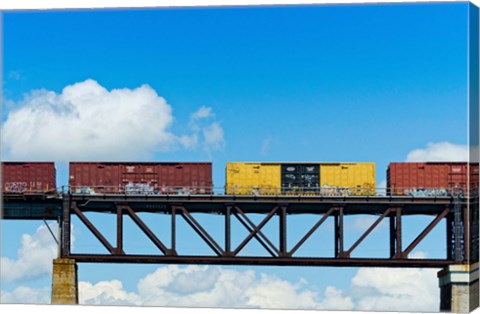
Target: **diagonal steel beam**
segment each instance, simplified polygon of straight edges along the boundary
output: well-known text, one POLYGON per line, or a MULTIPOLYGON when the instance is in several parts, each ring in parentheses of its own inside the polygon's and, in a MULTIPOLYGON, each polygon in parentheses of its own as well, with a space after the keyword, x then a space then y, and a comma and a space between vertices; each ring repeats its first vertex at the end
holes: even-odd
POLYGON ((324 214, 320 220, 312 227, 292 249, 292 250, 286 255, 291 257, 300 247, 324 222, 330 215, 335 209, 334 207, 330 208, 328 212, 324 214))
POLYGON ((129 215, 136 224, 145 234, 155 245, 163 254, 168 255, 175 255, 173 251, 173 250, 168 249, 158 238, 148 227, 141 219, 133 210, 130 206, 120 205, 122 206, 117 206, 117 208, 121 208, 126 210, 128 215, 129 215))
MULTIPOLYGON (((248 231, 250 234, 254 234, 253 236, 268 252, 272 257, 276 257, 277 256, 275 252, 269 246, 257 233, 258 230, 257 230, 249 225, 247 223, 237 212, 233 212, 234 215, 248 231)), ((233 257, 237 253, 250 241, 245 239, 239 247, 232 253, 233 257)))
POLYGON ((226 254, 225 253, 220 246, 196 220, 193 217, 184 207, 176 206, 175 207, 176 209, 180 209, 180 213, 181 215, 184 219, 192 228, 218 256, 223 256, 226 254))
POLYGON ((372 226, 369 227, 352 246, 350 249, 345 252, 346 256, 350 256, 350 255, 359 244, 368 236, 383 219, 393 210, 390 208, 388 208, 372 225, 372 226))
POLYGON ((279 251, 271 242, 260 230, 273 216, 277 210, 278 206, 273 209, 261 222, 258 226, 253 223, 239 207, 233 206, 237 211, 233 213, 239 220, 247 229, 250 233, 234 251, 232 255, 237 255, 248 243, 254 236, 260 243, 272 256, 276 256, 281 255, 279 251), (245 219, 246 223, 241 219, 245 219), (237 215, 240 213, 241 216, 237 215))
POLYGON ((73 210, 78 217, 87 227, 93 234, 104 246, 111 254, 115 254, 116 250, 96 228, 89 220, 80 210, 75 203, 72 207, 73 210))
POLYGON ((402 254, 402 256, 407 257, 410 252, 422 241, 425 237, 449 212, 449 208, 447 207, 444 211, 435 218, 421 233, 405 250, 402 254))

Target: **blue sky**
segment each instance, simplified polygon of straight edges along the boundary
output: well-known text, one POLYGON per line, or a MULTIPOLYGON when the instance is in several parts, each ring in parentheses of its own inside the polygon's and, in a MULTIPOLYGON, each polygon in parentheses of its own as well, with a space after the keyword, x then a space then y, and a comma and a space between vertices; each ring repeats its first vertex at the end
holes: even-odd
MULTIPOLYGON (((214 185, 224 186, 224 169, 227 161, 374 161, 377 165, 377 184, 385 180, 385 170, 390 161, 406 161, 413 150, 421 149, 427 159, 431 150, 453 147, 462 149, 467 143, 467 23, 468 3, 364 5, 332 5, 222 8, 48 11, 3 12, 3 94, 5 99, 2 121, 10 137, 4 143, 3 158, 13 160, 36 159, 56 160, 60 184, 66 184, 67 177, 65 161, 75 159, 88 160, 94 159, 212 161, 214 166, 214 185), (72 94, 104 88, 109 100, 89 109, 97 113, 98 124, 84 119, 85 125, 101 128, 112 125, 128 130, 128 115, 120 117, 121 112, 137 100, 153 91, 165 100, 156 116, 138 110, 144 125, 131 127, 134 137, 115 131, 95 134, 100 139, 120 143, 105 152, 93 149, 82 136, 77 147, 70 142, 79 135, 70 130, 60 111, 66 86, 73 86, 72 94), (21 130, 28 117, 54 122, 33 132, 43 144, 41 152, 24 150, 32 137, 24 135, 39 126, 33 123, 21 130), (102 104, 117 112, 111 115, 106 111, 96 111, 102 104), (112 89, 124 89, 124 94, 110 98, 112 89), (52 153, 63 148, 63 159, 52 153), (149 137, 150 129, 157 132, 157 139, 149 137), (135 90, 145 84, 149 86, 139 91, 135 90)), ((275 275, 294 283, 304 276, 323 294, 326 286, 333 285, 346 291, 358 269, 275 268, 265 267, 254 270, 275 275)), ((155 270, 157 266, 82 265, 79 279, 91 282, 113 279, 125 269, 133 269, 135 276, 121 279, 129 291, 134 290, 138 279, 155 270)), ((40 223, 2 222, 2 231, 11 241, 2 240, 2 256, 15 260, 22 233, 34 234, 40 223)), ((9 291, 26 284, 37 288, 48 286, 49 277, 2 283, 2 290, 9 291)), ((421 249, 432 256, 437 255, 434 234, 421 249)), ((82 239, 88 243, 90 237, 78 227, 77 244, 82 239)), ((373 239, 364 248, 366 252, 379 244, 373 239)), ((387 227, 378 231, 377 237, 387 236, 387 227)), ((418 226, 426 226, 430 220, 419 219, 418 226)), ((404 237, 415 237, 413 231, 404 237)))

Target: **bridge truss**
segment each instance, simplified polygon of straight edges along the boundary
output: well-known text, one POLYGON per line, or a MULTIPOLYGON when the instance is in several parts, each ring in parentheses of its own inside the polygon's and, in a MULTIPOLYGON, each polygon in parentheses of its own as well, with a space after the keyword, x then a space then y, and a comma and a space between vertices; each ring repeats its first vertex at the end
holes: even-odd
POLYGON ((146 263, 252 265, 309 266, 414 267, 443 267, 455 263, 467 263, 478 254, 478 200, 475 207, 468 198, 442 197, 421 198, 409 197, 366 196, 332 197, 306 196, 243 196, 197 195, 186 196, 174 195, 109 195, 63 194, 59 197, 47 199, 38 197, 4 198, 3 219, 58 219, 61 223, 61 257, 74 259, 78 262, 107 263, 146 263), (72 215, 76 217, 95 237, 106 250, 105 254, 71 252, 71 225, 72 215), (299 256, 298 251, 327 220, 333 223, 333 251, 327 257, 316 252, 309 256, 299 256), (358 257, 358 247, 383 221, 388 221, 389 236, 382 240, 389 249, 384 258, 358 257), (157 254, 132 254, 124 249, 124 238, 129 236, 124 231, 124 217, 129 217, 156 248, 157 254), (446 241, 438 241, 439 248, 446 252, 445 257, 433 259, 409 257, 410 253, 435 229, 439 227, 444 220, 446 241), (203 241, 209 248, 209 253, 202 255, 188 255, 177 247, 177 241, 182 235, 178 234, 176 226, 179 220, 183 220, 203 241), (372 224, 349 246, 345 245, 345 218, 354 215, 369 215, 373 217, 372 224), (89 213, 103 213, 115 216, 115 241, 109 242, 106 235, 87 217, 89 213), (156 226, 154 231, 141 217, 141 213, 157 213, 169 216, 170 239, 162 239, 155 231, 168 226, 156 226), (413 221, 403 218, 427 214, 432 220, 411 242, 405 243, 402 231, 413 221), (223 224, 218 226, 223 232, 221 238, 208 232, 202 222, 194 217, 198 213, 222 216, 223 224), (238 245, 232 245, 232 222, 235 218, 248 233, 238 245), (302 214, 312 214, 316 223, 308 227, 289 222, 289 217, 302 214), (258 241, 265 253, 260 256, 249 254, 244 248, 252 241, 258 241), (289 236, 287 225, 301 229, 303 235, 294 244, 289 236), (267 235, 262 229, 269 221, 279 231, 275 237, 267 235), (261 222, 253 222, 251 214, 261 215, 261 222), (471 236, 472 230, 476 236, 471 236))

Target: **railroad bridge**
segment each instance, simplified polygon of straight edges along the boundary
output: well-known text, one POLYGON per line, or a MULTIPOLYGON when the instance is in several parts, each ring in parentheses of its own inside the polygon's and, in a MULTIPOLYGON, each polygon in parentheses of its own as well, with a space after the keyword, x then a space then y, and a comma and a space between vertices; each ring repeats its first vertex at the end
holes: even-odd
MULTIPOLYGON (((301 266, 375 267, 398 267, 443 268, 438 274, 441 300, 440 311, 467 312, 478 306, 478 197, 355 196, 299 196, 277 195, 273 196, 219 195, 138 195, 116 194, 76 194, 65 193, 52 197, 28 195, 3 197, 3 219, 59 219, 60 235, 59 258, 54 261, 52 303, 78 303, 77 272, 77 263, 124 263, 252 265, 301 266), (297 255, 298 250, 326 220, 333 221, 333 252, 327 257, 319 254, 306 257, 297 255), (106 250, 106 254, 71 252, 71 216, 76 216, 81 223, 85 225, 106 250), (384 219, 389 222, 389 236, 385 240, 389 251, 384 258, 357 257, 356 249, 384 219), (131 254, 125 251, 123 223, 127 215, 158 249, 157 254, 131 254), (446 241, 437 244, 446 251, 445 258, 409 258, 410 254, 432 230, 437 229, 443 220, 446 241), (176 223, 181 218, 209 247, 209 254, 199 255, 186 255, 175 243, 181 235, 177 233, 176 223), (360 214, 374 217, 372 224, 349 246, 344 245, 345 217, 360 214), (140 213, 155 213, 169 215, 168 227, 171 232, 168 246, 141 218, 140 213), (109 214, 116 217, 116 238, 114 243, 109 242, 106 237, 87 216, 88 212, 109 214), (288 217, 302 214, 310 214, 316 216, 313 227, 293 226, 302 229, 303 235, 295 244, 289 238, 287 225, 291 226, 288 217), (429 215, 432 221, 410 242, 404 244, 403 231, 410 221, 402 218, 416 215, 429 215), (222 216, 223 225, 217 227, 223 230, 221 239, 213 237, 194 215, 198 213, 222 216), (249 234, 237 245, 232 246, 232 218, 237 219, 249 234), (267 253, 260 256, 240 254, 245 247, 254 237, 267 253), (269 237, 261 230, 271 220, 277 224, 278 238, 269 237), (263 215, 259 224, 252 221, 251 214, 263 215)), ((157 231, 163 226, 156 226, 157 231)))

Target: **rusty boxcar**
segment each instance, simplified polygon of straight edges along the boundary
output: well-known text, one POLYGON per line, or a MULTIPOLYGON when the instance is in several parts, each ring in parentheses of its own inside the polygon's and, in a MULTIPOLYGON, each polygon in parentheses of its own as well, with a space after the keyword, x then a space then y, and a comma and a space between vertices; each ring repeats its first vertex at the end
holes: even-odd
POLYGON ((127 194, 210 194, 212 190, 212 164, 208 162, 70 162, 69 169, 69 184, 71 193, 102 194, 114 194, 118 193, 127 194))
POLYGON ((394 195, 432 196, 448 196, 461 191, 464 193, 467 191, 467 162, 391 162, 387 170, 387 195, 394 195))
POLYGON ((3 193, 14 194, 35 194, 56 193, 56 171, 54 162, 1 162, 2 184, 2 189, 3 193))

